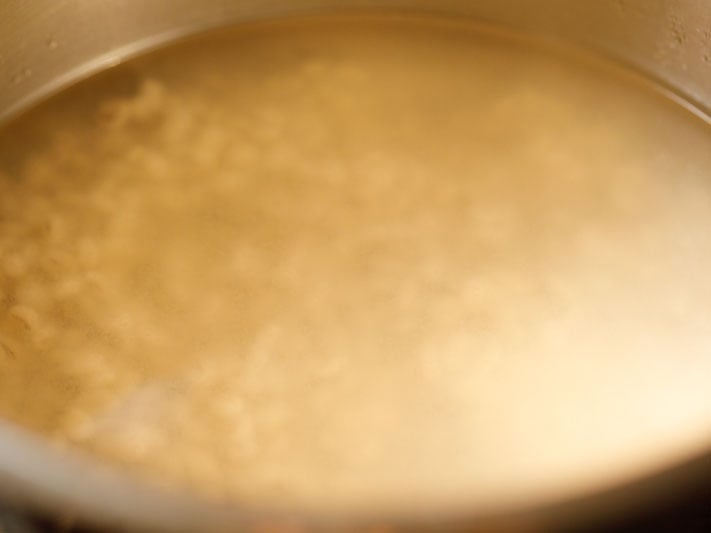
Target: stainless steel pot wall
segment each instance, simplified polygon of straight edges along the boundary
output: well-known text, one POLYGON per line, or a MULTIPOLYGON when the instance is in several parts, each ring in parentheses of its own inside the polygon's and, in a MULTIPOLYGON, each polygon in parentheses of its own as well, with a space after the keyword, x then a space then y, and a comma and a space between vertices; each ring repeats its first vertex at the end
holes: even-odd
MULTIPOLYGON (((93 72, 98 71, 136 53, 193 32, 238 21, 312 12, 372 8, 474 18, 546 35, 594 49, 645 72, 705 114, 711 113, 711 2, 704 0, 275 0, 5 0, 0 3, 0 121, 33 104, 37 100, 93 72)), ((293 523, 293 517, 280 517, 207 505, 188 498, 159 493, 79 461, 65 458, 42 443, 0 423, 0 494, 32 506, 77 515, 90 521, 132 528, 203 530, 246 528, 272 521, 293 523)), ((595 505, 589 501, 524 515, 527 530, 534 525, 578 519, 597 509, 608 508, 620 495, 609 494, 595 505)), ((639 495, 646 490, 655 492, 662 482, 666 488, 706 467, 707 455, 659 478, 634 486, 639 495)))
POLYGON ((705 0, 539 0, 318 0, 106 0, 99 2, 84 0, 7 0, 0 4, 0 119, 31 104, 34 100, 87 74, 144 49, 194 31, 235 21, 312 11, 379 8, 472 17, 570 40, 594 48, 645 71, 706 112, 711 106, 711 5, 705 0))

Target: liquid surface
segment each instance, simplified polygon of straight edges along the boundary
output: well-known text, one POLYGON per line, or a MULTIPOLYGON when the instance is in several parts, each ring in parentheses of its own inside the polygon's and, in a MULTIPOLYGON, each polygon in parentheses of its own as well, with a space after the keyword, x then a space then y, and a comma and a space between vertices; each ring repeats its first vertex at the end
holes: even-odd
POLYGON ((244 502, 336 509, 448 504, 589 488, 665 462, 711 437, 711 132, 706 124, 617 70, 508 36, 445 23, 366 19, 269 24, 216 33, 128 63, 57 96, 0 133, 0 415, 67 446, 81 449, 154 481, 244 502))

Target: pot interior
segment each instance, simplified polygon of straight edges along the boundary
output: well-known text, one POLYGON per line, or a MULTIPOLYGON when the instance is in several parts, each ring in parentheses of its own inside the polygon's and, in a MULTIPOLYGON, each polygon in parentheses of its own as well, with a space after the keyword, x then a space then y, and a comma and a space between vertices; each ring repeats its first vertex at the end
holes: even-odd
POLYGON ((272 508, 324 516, 417 516, 498 511, 556 501, 624 482, 689 456, 709 445, 711 360, 708 353, 711 182, 711 132, 702 110, 680 105, 664 88, 585 52, 499 28, 449 19, 376 15, 299 18, 212 31, 127 62, 70 88, 12 121, 0 133, 0 414, 16 426, 143 482, 254 510, 272 508))

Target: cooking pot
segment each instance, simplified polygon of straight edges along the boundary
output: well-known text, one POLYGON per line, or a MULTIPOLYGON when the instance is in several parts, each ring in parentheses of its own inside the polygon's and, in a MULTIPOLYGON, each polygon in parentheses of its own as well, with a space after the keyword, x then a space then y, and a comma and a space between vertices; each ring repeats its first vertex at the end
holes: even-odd
MULTIPOLYGON (((67 86, 133 56, 206 29, 251 20, 329 12, 385 11, 472 19, 521 30, 595 51, 652 79, 674 99, 708 122, 711 109, 711 7, 706 0, 538 0, 287 0, 72 0, 40 1, 7 0, 0 5, 0 121, 4 121, 67 86)), ((10 424, 0 423, 0 495, 12 503, 85 523, 130 529, 173 530, 218 530, 225 529, 288 530, 372 527, 419 528, 450 526, 510 528, 528 530, 566 528, 602 518, 623 509, 669 495, 709 475, 711 442, 699 442, 696 451, 662 464, 639 476, 584 495, 578 494, 542 505, 509 507, 487 515, 476 513, 454 517, 393 516, 323 517, 213 503, 148 486, 85 459, 68 454, 10 424)))

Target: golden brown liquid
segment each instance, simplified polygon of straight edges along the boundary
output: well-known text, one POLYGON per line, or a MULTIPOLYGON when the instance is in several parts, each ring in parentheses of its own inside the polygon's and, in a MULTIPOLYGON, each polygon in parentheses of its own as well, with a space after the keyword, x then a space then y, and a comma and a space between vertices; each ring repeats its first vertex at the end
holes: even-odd
POLYGON ((505 497, 591 488, 679 456, 711 438, 711 133, 710 126, 618 70, 514 37, 462 25, 383 19, 269 23, 216 33, 130 62, 61 94, 3 130, 0 145, 0 415, 68 446, 85 450, 151 479, 241 501, 334 509, 487 502, 505 497))

